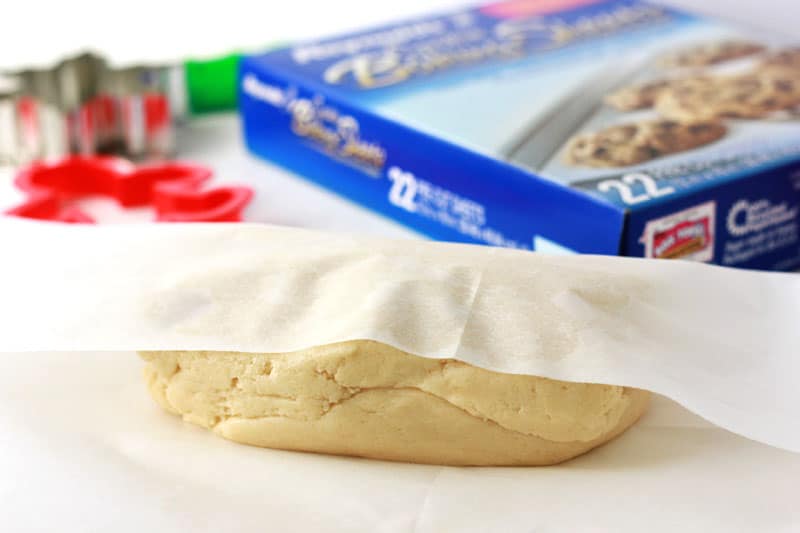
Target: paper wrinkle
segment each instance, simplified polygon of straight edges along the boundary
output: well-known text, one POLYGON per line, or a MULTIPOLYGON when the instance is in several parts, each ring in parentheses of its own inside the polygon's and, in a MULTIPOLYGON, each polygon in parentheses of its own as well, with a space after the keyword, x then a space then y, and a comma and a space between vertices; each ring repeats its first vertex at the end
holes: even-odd
POLYGON ((467 329, 470 325, 470 320, 473 314, 476 300, 482 288, 485 271, 485 267, 482 267, 478 273, 475 288, 472 293, 472 297, 470 301, 467 313, 457 341, 455 349, 452 356, 453 358, 457 358, 459 354, 465 351, 463 346, 464 340, 467 334, 467 329))
POLYGON ((223 350, 249 352, 289 352, 323 344, 358 339, 378 340, 419 356, 456 359, 498 372, 530 374, 569 381, 592 382, 638 387, 668 396, 717 425, 750 438, 796 452, 800 450, 800 275, 735 270, 679 261, 659 261, 593 256, 547 256, 506 249, 416 241, 389 241, 259 225, 159 225, 79 227, 2 218, 0 222, 0 247, 4 252, 0 280, 0 351, 175 350, 223 350))
POLYGON ((421 525, 423 522, 423 518, 428 510, 429 505, 432 500, 437 482, 443 475, 446 471, 446 467, 438 466, 436 472, 430 480, 425 492, 423 499, 418 509, 415 517, 413 523, 412 533, 416 533, 421 531, 421 525))

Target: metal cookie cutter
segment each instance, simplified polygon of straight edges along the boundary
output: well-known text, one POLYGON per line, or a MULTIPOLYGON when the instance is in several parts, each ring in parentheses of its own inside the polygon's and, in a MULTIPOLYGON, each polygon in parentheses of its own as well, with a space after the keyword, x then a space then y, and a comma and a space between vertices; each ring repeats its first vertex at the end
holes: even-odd
POLYGON ((93 218, 70 204, 79 198, 98 195, 113 198, 123 207, 153 205, 158 222, 234 222, 242 220, 242 212, 254 194, 249 187, 230 186, 201 190, 201 186, 211 178, 212 171, 206 167, 176 162, 136 166, 128 161, 114 157, 94 157, 72 156, 55 163, 35 163, 18 172, 14 184, 28 195, 27 201, 5 212, 13 216, 71 223, 95 223, 93 218))
POLYGON ((112 154, 136 160, 162 160, 173 155, 175 147, 174 132, 176 123, 182 120, 186 112, 185 93, 182 68, 172 65, 156 65, 120 68, 111 68, 101 56, 88 53, 65 59, 50 68, 3 73, 0 82, 0 128, 11 141, 0 142, 0 164, 21 165, 33 160, 77 154, 85 155, 112 154))

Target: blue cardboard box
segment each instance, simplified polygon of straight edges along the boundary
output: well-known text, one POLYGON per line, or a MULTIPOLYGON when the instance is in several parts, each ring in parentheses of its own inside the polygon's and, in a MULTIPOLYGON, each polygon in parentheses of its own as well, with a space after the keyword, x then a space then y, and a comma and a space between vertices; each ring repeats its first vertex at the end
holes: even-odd
POLYGON ((239 79, 239 103, 250 150, 432 238, 560 253, 588 253, 696 260, 743 268, 790 270, 800 267, 800 47, 724 23, 636 0, 512 0, 397 23, 357 33, 297 45, 242 60, 239 79))

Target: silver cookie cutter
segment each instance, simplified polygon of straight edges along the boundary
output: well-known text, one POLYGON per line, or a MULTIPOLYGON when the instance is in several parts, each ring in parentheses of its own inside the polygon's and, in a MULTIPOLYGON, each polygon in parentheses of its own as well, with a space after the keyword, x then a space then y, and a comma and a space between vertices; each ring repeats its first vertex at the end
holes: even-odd
POLYGON ((186 116, 185 89, 181 67, 172 65, 147 65, 112 69, 100 55, 86 53, 65 59, 51 68, 23 70, 0 74, 0 165, 20 165, 36 159, 60 157, 71 154, 91 155, 112 154, 135 160, 157 160, 171 157, 175 148, 175 125, 186 116))

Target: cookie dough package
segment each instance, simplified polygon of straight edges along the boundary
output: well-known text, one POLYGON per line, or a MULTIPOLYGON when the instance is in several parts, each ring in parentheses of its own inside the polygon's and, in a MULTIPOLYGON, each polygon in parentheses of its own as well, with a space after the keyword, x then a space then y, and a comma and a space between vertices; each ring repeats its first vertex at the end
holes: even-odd
POLYGON ((790 270, 800 267, 800 43, 637 0, 513 0, 400 22, 348 35, 316 40, 244 60, 238 86, 246 139, 251 150, 436 239, 563 253, 592 253, 654 258, 680 258, 742 268, 790 270))
MULTIPOLYGON (((425 389, 427 395, 452 394, 448 404, 490 415, 493 403, 512 407, 499 420, 502 425, 536 422, 535 410, 519 421, 504 388, 533 388, 532 400, 554 403, 542 413, 545 440, 594 441, 599 422, 619 433, 642 413, 646 400, 623 386, 665 395, 722 428, 785 450, 800 452, 800 393, 796 383, 800 370, 800 276, 786 273, 753 272, 679 261, 659 261, 603 256, 552 256, 502 248, 416 241, 380 240, 261 225, 177 225, 75 226, 8 219, 0 220, 0 249, 6 251, 0 272, 0 352, 49 351, 144 351, 152 395, 170 411, 180 411, 180 401, 204 403, 185 420, 213 428, 224 421, 223 434, 235 440, 270 445, 251 436, 246 413, 230 422, 226 419, 251 383, 296 363, 289 385, 257 390, 262 414, 278 399, 278 412, 297 409, 310 414, 323 399, 329 408, 362 391, 425 389), (579 426, 558 427, 558 408, 579 402, 587 415, 579 426), (173 399, 165 399, 163 383, 179 372, 186 388, 172 387, 173 399), (224 411, 214 412, 206 400, 232 390, 238 393, 224 397, 224 411), (356 341, 372 345, 366 356, 346 347, 356 341), (572 395, 582 383, 610 385, 572 395), (571 383, 529 382, 531 376, 571 383), (208 374, 214 382, 205 390, 200 383, 208 374), (217 357, 209 352, 244 352, 217 357), (269 359, 257 354, 289 354, 269 359), (490 372, 510 374, 505 381, 490 372)), ((418 457, 397 456, 390 439, 379 457, 449 464, 484 464, 479 454, 440 461, 444 439, 418 457)), ((289 433, 324 449, 324 428, 293 427, 289 433)), ((426 407, 413 407, 428 419, 438 414, 426 407)), ((362 403, 364 421, 376 407, 362 403)), ((511 441, 500 448, 511 454, 511 441)), ((391 421, 383 420, 373 435, 391 421)), ((74 353, 76 366, 84 355, 74 353)), ((465 442, 459 450, 471 454, 465 442)))

